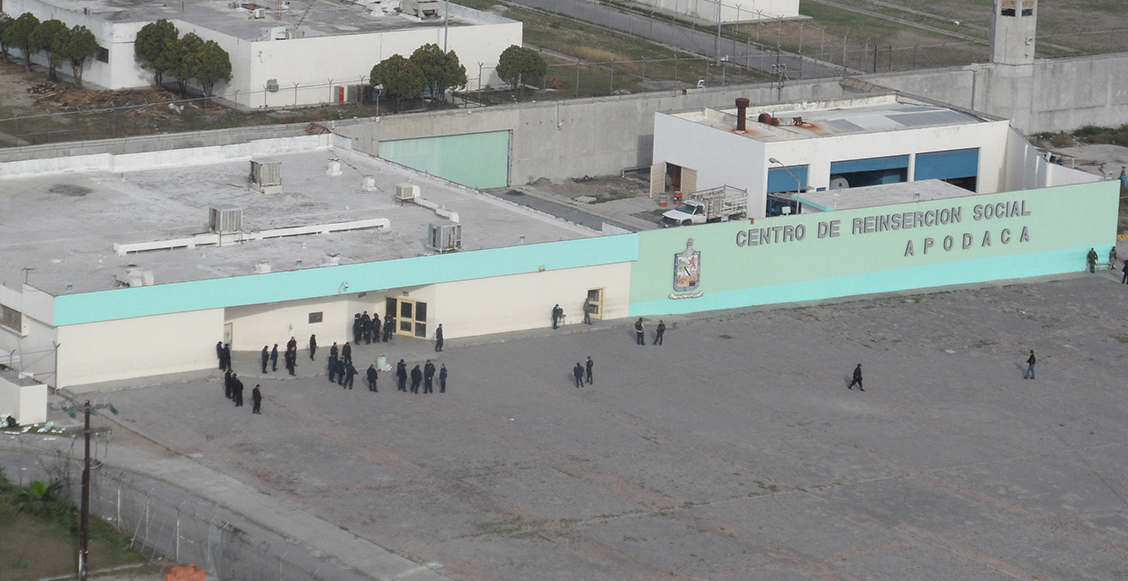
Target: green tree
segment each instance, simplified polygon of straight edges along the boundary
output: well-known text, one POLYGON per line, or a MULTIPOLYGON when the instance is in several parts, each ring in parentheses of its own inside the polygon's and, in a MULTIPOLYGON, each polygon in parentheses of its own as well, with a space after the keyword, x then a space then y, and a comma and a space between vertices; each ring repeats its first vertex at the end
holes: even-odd
POLYGON ((537 51, 512 45, 501 54, 496 70, 499 76, 514 89, 529 82, 536 82, 543 79, 547 71, 547 64, 537 51))
POLYGON ((19 489, 14 499, 14 503, 18 512, 30 512, 37 515, 46 515, 50 513, 53 504, 58 497, 63 485, 63 481, 57 481, 47 484, 39 480, 33 480, 26 486, 19 489))
POLYGON ((5 38, 5 32, 12 23, 14 21, 8 16, 0 11, 0 61, 8 64, 8 44, 5 38))
POLYGON ((58 50, 65 41, 65 36, 69 30, 61 21, 54 19, 41 22, 33 31, 29 39, 29 47, 32 53, 43 51, 48 59, 48 78, 52 81, 58 81, 57 69, 63 60, 58 50))
POLYGON ((81 88, 84 65, 86 60, 97 55, 100 48, 92 32, 84 26, 76 25, 69 30, 65 37, 65 41, 59 49, 61 56, 69 61, 76 84, 81 88))
POLYGON ((207 105, 207 100, 211 95, 214 85, 219 81, 230 81, 232 68, 229 54, 214 41, 208 40, 202 44, 195 54, 190 55, 192 72, 193 76, 202 88, 205 98, 205 108, 207 105))
POLYGON ((18 48, 22 51, 25 62, 25 71, 30 72, 31 68, 31 35, 39 24, 39 20, 32 13, 24 13, 14 20, 4 31, 4 40, 7 46, 18 48))
POLYGON ((176 26, 163 18, 155 22, 147 24, 140 29, 136 37, 134 46, 135 54, 135 59, 154 72, 155 86, 161 86, 164 72, 168 70, 170 63, 168 58, 173 46, 179 39, 179 32, 176 26))
POLYGON ((403 98, 416 98, 426 86, 426 81, 421 71, 412 61, 399 55, 395 55, 375 65, 370 73, 370 81, 374 86, 382 84, 387 92, 393 97, 394 110, 399 112, 403 98))
POLYGON ((430 43, 422 46, 414 51, 409 60, 419 68, 425 80, 425 86, 433 96, 438 95, 445 102, 445 94, 448 89, 463 87, 468 83, 465 67, 461 65, 455 51, 444 53, 437 44, 430 43))
POLYGON ((195 77, 195 61, 198 53, 204 42, 201 38, 193 33, 188 33, 175 42, 169 45, 165 57, 168 66, 166 70, 177 80, 179 90, 181 94, 185 94, 187 90, 187 83, 195 77))

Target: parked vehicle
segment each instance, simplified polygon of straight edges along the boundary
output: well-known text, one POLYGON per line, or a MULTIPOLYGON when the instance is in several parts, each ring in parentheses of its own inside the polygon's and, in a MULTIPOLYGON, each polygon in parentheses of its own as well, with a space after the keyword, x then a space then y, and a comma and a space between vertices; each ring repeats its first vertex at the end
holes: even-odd
POLYGON ((735 218, 742 218, 747 215, 747 192, 730 186, 724 186, 690 193, 681 204, 663 214, 661 224, 665 227, 678 226, 710 222, 725 221, 735 218))

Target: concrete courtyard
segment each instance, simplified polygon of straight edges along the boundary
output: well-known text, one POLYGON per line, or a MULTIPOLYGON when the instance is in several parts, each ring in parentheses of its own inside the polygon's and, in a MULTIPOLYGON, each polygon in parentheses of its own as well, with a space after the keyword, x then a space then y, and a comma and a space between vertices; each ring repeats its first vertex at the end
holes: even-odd
MULTIPOLYGON (((467 581, 694 580, 1128 579, 1128 317, 1118 271, 1058 280, 871 298, 839 303, 668 318, 665 345, 650 345, 656 320, 648 319, 648 345, 636 346, 629 320, 562 327, 542 331, 449 342, 441 354, 421 340, 358 347, 353 354, 361 373, 379 354, 414 365, 429 357, 451 369, 447 394, 414 395, 397 392, 391 374, 381 374, 378 393, 369 393, 360 376, 352 392, 328 383, 320 372, 327 352, 322 346, 316 366, 301 352, 298 379, 258 372, 255 353, 239 353, 236 364, 247 386, 247 407, 233 408, 223 396, 218 373, 113 392, 120 423, 209 472, 224 474, 297 516, 272 528, 291 539, 326 522, 419 567, 418 577, 467 581), (595 384, 576 389, 570 369, 590 354, 595 361, 595 384), (262 415, 251 415, 249 389, 261 381, 266 396, 262 415), (854 364, 863 363, 866 392, 846 390, 854 364), (1038 354, 1037 380, 1022 379, 1030 348, 1038 354)), ((417 577, 354 558, 328 535, 309 535, 302 543, 373 579, 417 577)), ((133 438, 122 437, 107 461, 128 459, 133 438)), ((236 499, 224 501, 256 520, 255 508, 236 499)))

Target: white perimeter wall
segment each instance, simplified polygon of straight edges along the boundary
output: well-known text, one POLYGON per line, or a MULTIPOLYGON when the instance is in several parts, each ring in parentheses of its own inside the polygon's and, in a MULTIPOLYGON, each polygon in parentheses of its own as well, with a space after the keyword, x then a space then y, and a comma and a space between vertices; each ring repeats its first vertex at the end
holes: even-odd
POLYGON ((212 368, 216 366, 215 343, 223 338, 224 309, 207 310, 58 327, 59 343, 59 383, 60 387, 212 368))
MULTIPOLYGON (((773 19, 781 16, 787 18, 799 16, 799 0, 720 0, 720 18, 722 22, 732 22, 751 21, 759 19, 773 19)), ((692 17, 711 22, 716 22, 718 15, 718 2, 714 0, 635 0, 636 3, 673 13, 692 17)))
MULTIPOLYGON (((654 160, 696 169, 698 190, 728 185, 749 191, 749 216, 762 218, 765 212, 767 179, 768 159, 774 157, 789 166, 808 165, 808 187, 825 188, 829 185, 831 162, 972 148, 979 148, 979 193, 994 193, 1006 189, 1007 145, 1010 129, 1005 121, 906 130, 890 133, 850 135, 778 142, 763 142, 669 115, 655 114, 654 160)), ((909 180, 913 175, 912 159, 910 159, 909 180)), ((756 121, 749 121, 750 130, 756 121)))
POLYGON ((0 304, 21 312, 21 329, 15 330, 0 326, 0 349, 18 358, 18 363, 12 366, 19 371, 31 373, 38 380, 52 385, 56 383, 55 376, 54 346, 57 335, 50 323, 53 319, 53 297, 33 287, 25 285, 18 291, 0 284, 0 304))

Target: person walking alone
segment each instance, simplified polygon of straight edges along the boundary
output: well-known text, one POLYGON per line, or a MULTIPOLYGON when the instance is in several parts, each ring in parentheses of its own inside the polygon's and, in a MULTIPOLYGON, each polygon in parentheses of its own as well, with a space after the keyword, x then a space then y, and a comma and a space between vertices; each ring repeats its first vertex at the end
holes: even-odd
POLYGON ((374 365, 375 364, 371 364, 367 371, 367 377, 368 387, 370 392, 378 392, 377 388, 377 384, 378 372, 374 365))
POLYGON ((445 393, 446 389, 446 382, 448 377, 448 373, 447 369, 443 363, 440 369, 439 375, 440 387, 440 393, 445 393))
POLYGON ((1028 367, 1024 374, 1024 379, 1035 379, 1035 368, 1036 358, 1033 350, 1031 350, 1029 356, 1027 360, 1028 367))
POLYGON ((444 339, 442 324, 440 323, 437 327, 435 333, 435 351, 440 353, 443 349, 444 339))
POLYGON ((317 347, 316 337, 315 334, 311 334, 309 341, 309 356, 311 360, 314 360, 314 357, 317 347))
POLYGON ((267 372, 267 367, 269 360, 270 355, 269 353, 268 346, 264 346, 264 347, 261 353, 261 365, 263 375, 267 372))
POLYGON ((259 384, 256 384, 252 391, 253 414, 261 414, 261 405, 262 397, 259 384))
POLYGON ((656 334, 653 345, 659 345, 663 344, 663 338, 666 327, 664 321, 660 320, 656 328, 656 334))
POLYGON ((861 365, 859 362, 853 372, 853 377, 851 382, 848 386, 848 389, 852 390, 852 388, 855 384, 859 387, 859 391, 865 391, 863 387, 862 380, 862 374, 861 365))
POLYGON ((1128 260, 1125 260, 1123 264, 1122 270, 1123 274, 1122 280, 1122 284, 1128 284, 1128 260))

